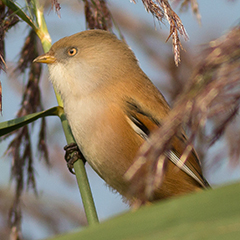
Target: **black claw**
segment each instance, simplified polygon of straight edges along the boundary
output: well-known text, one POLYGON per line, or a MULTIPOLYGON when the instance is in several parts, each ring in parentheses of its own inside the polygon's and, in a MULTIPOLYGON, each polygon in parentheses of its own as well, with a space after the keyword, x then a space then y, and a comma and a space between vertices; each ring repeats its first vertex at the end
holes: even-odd
POLYGON ((82 160, 85 165, 86 161, 86 160, 82 154, 76 143, 70 143, 64 147, 65 152, 66 151, 65 155, 65 159, 67 163, 67 166, 69 170, 72 174, 75 174, 73 170, 73 166, 76 161, 80 159, 82 160))

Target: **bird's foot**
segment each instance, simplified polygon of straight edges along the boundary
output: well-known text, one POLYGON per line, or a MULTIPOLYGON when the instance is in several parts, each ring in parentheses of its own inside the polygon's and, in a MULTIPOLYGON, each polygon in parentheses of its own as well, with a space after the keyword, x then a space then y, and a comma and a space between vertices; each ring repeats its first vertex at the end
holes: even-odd
POLYGON ((73 166, 76 161, 80 159, 81 160, 82 160, 85 165, 86 160, 82 154, 76 143, 70 143, 64 147, 64 149, 66 152, 64 157, 67 163, 67 166, 69 170, 72 174, 75 174, 73 170, 73 166))

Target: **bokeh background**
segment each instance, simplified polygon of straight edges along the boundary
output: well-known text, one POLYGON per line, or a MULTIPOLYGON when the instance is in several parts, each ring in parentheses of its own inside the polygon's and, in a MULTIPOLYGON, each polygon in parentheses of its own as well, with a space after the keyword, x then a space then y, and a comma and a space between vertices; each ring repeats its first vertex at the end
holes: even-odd
MULTIPOLYGON (((169 103, 173 104, 175 97, 189 77, 197 55, 201 54, 201 50, 205 44, 229 31, 232 27, 239 23, 240 11, 240 1, 214 0, 198 0, 201 17, 201 27, 190 9, 185 12, 180 12, 178 4, 172 4, 173 8, 179 15, 189 35, 189 41, 183 43, 186 52, 182 52, 182 63, 178 71, 174 67, 171 40, 165 44, 169 31, 169 27, 167 22, 159 24, 144 8, 140 0, 135 4, 127 0, 109 1, 108 5, 113 16, 127 42, 138 58, 140 66, 153 82, 163 93, 169 103), (177 74, 176 80, 173 80, 175 74, 177 74)), ((23 234, 26 239, 42 239, 57 233, 69 231, 77 227, 86 225, 86 222, 80 196, 75 177, 68 172, 65 164, 63 147, 66 143, 59 119, 55 117, 47 117, 47 140, 49 149, 51 168, 47 167, 43 160, 39 160, 36 149, 36 130, 38 126, 37 122, 31 130, 31 136, 33 143, 38 194, 36 197, 30 188, 23 197, 23 234)), ((27 75, 17 75, 12 71, 16 65, 20 51, 29 30, 23 21, 7 33, 6 52, 7 73, 2 72, 0 76, 3 92, 3 109, 0 121, 6 121, 14 118, 19 108, 23 91, 23 87, 27 80, 27 75)), ((204 175, 213 188, 239 180, 240 176, 240 167, 238 161, 229 161, 229 146, 231 137, 239 133, 239 119, 236 119, 229 128, 226 135, 217 142, 213 147, 201 154, 203 158, 204 175)), ((51 8, 51 4, 47 5, 45 15, 49 31, 53 43, 61 38, 86 29, 83 5, 82 1, 75 1, 58 1, 61 5, 60 18, 51 8)), ((117 193, 113 193, 87 164, 87 170, 92 191, 99 217, 102 221, 128 210, 128 207, 117 193)), ((0 142, 1 158, 0 163, 0 225, 6 226, 8 212, 13 194, 13 186, 10 182, 10 174, 11 158, 4 154, 10 140, 0 142)), ((52 87, 48 80, 47 68, 45 68, 41 83, 43 107, 47 109, 57 104, 52 87)), ((24 1, 18 1, 20 5, 24 7, 24 1)))

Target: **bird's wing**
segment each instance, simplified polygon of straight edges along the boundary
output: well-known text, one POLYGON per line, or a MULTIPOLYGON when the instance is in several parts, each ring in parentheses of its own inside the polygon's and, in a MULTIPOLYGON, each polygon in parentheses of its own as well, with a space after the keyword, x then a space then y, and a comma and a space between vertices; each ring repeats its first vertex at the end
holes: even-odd
MULTIPOLYGON (((178 136, 174 137, 172 145, 174 146, 170 151, 166 153, 169 160, 176 165, 181 166, 181 170, 197 181, 202 187, 208 187, 209 185, 202 175, 200 164, 198 157, 194 149, 192 149, 187 159, 184 164, 180 159, 181 155, 186 147, 187 138, 185 136, 183 132, 178 136)), ((126 113, 128 122, 135 132, 139 135, 145 140, 148 140, 150 133, 158 129, 160 125, 159 121, 155 119, 152 115, 146 112, 135 102, 130 100, 131 101, 126 101, 127 106, 126 107, 126 113)))

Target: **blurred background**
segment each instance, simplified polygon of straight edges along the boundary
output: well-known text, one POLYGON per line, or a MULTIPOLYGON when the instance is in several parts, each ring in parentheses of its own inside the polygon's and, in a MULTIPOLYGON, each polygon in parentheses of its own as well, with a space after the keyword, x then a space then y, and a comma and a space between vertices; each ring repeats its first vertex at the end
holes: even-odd
MULTIPOLYGON (((166 43, 169 32, 169 26, 166 20, 164 24, 159 24, 150 13, 147 13, 141 1, 134 4, 127 0, 109 1, 108 6, 112 15, 126 41, 136 55, 143 70, 161 91, 171 105, 191 74, 197 55, 201 54, 201 50, 206 43, 219 37, 230 30, 234 26, 239 23, 240 11, 240 1, 214 0, 198 0, 201 17, 201 27, 190 8, 184 12, 179 11, 180 7, 175 2, 172 6, 183 22, 189 36, 189 41, 181 40, 186 51, 182 51, 182 62, 179 68, 174 67, 171 39, 166 43)), ((59 119, 55 117, 47 117, 47 142, 49 150, 51 167, 46 166, 43 160, 40 160, 36 150, 38 127, 37 121, 31 130, 31 134, 37 187, 38 193, 36 197, 30 188, 23 197, 23 222, 22 231, 25 239, 42 239, 63 232, 70 231, 77 227, 86 225, 86 221, 79 192, 74 175, 70 174, 65 164, 63 147, 66 143, 59 119)), ((7 73, 1 72, 0 78, 3 94, 3 109, 0 121, 6 121, 14 118, 20 106, 23 90, 27 80, 27 75, 18 75, 12 71, 17 63, 19 54, 29 31, 25 22, 21 22, 7 33, 6 44, 6 55, 7 73)), ((208 150, 199 148, 199 154, 202 158, 205 177, 214 188, 240 179, 240 168, 238 159, 229 161, 231 142, 239 136, 239 119, 237 118, 227 129, 225 135, 208 150)), ((58 1, 61 5, 60 18, 51 8, 51 4, 46 5, 45 17, 50 35, 53 43, 61 38, 86 29, 83 1, 58 1)), ((99 218, 103 221, 128 210, 128 207, 117 193, 113 193, 86 163, 89 179, 99 218)), ((12 202, 14 185, 10 183, 11 158, 4 154, 11 138, 0 143, 1 160, 0 165, 0 214, 1 236, 5 236, 9 208, 12 202)), ((42 106, 46 109, 57 105, 53 89, 48 80, 48 74, 46 66, 41 81, 42 106)), ((19 5, 24 6, 24 1, 18 1, 19 5)))

